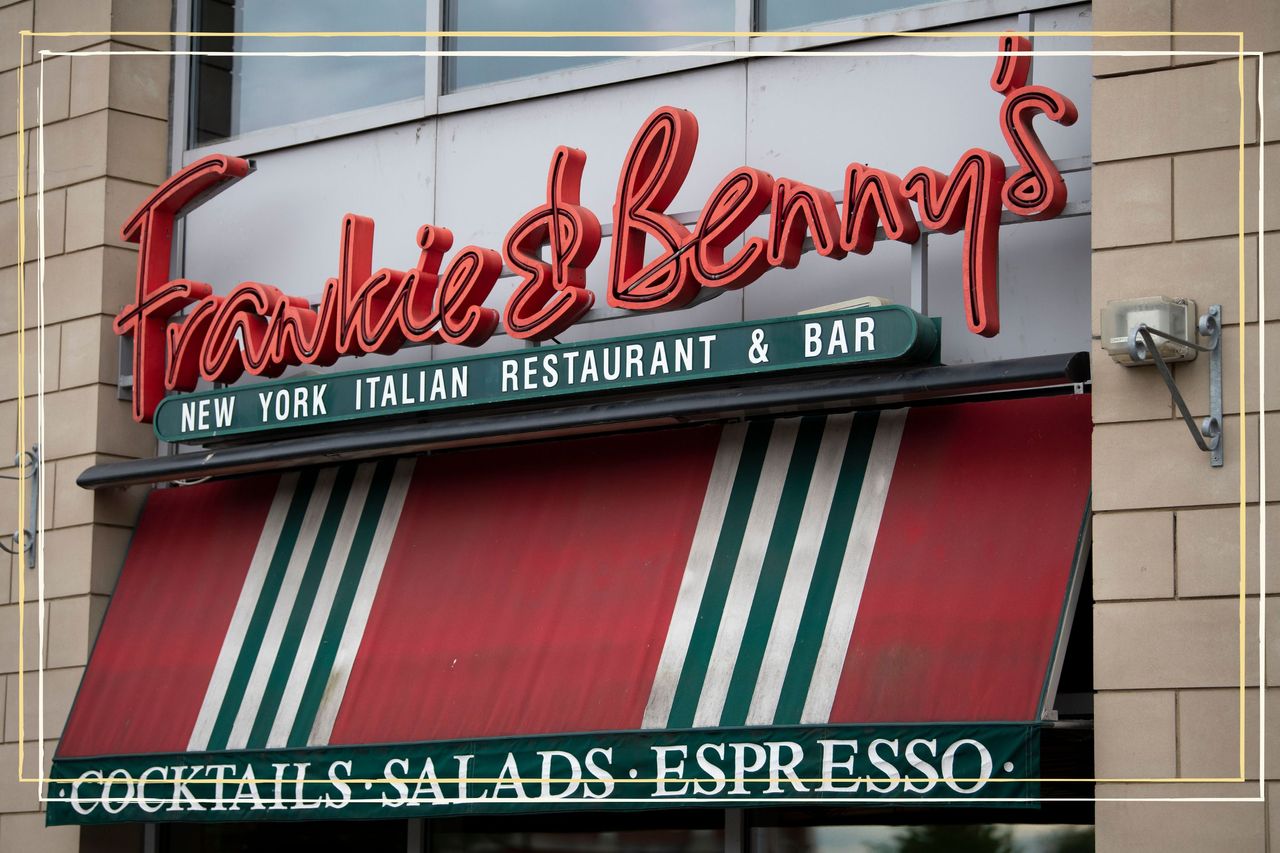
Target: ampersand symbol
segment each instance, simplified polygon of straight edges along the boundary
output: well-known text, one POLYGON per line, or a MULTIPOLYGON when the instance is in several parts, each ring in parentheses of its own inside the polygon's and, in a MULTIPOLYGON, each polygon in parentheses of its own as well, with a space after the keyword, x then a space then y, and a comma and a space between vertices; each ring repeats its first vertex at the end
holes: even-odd
POLYGON ((560 146, 553 154, 548 180, 547 202, 526 214, 508 233, 504 249, 507 264, 522 281, 507 302, 504 313, 504 324, 508 334, 516 338, 539 341, 551 339, 577 321, 592 306, 594 297, 586 287, 585 274, 600 245, 601 229, 595 214, 580 204, 580 186, 586 155, 581 150, 560 146), (548 244, 551 249, 549 263, 543 260, 542 250, 548 244))
POLYGON ((748 355, 749 361, 753 364, 768 363, 768 353, 769 345, 764 342, 765 335, 763 329, 754 329, 751 333, 751 345, 748 355))

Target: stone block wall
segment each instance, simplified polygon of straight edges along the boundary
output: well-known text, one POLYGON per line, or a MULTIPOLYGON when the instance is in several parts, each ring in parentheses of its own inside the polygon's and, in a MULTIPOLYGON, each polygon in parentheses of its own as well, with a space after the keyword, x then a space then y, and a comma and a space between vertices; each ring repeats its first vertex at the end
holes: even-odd
MULTIPOLYGON (((1239 504, 1243 466, 1246 510, 1245 777, 1249 784, 1213 782, 1099 784, 1098 797, 1246 797, 1258 794, 1258 689, 1267 689, 1266 803, 1099 802, 1096 810, 1098 851, 1280 850, 1280 693, 1280 502, 1280 369, 1274 368, 1280 341, 1280 192, 1273 191, 1280 168, 1280 8, 1271 0, 1212 3, 1195 0, 1099 0, 1092 5, 1095 30, 1244 31, 1245 49, 1265 51, 1265 134, 1257 107, 1257 58, 1245 61, 1245 301, 1239 299, 1239 59, 1205 56, 1096 58, 1093 94, 1094 510, 1094 587, 1097 774, 1112 779, 1229 779, 1239 775, 1239 504), (1157 295, 1194 298, 1200 311, 1217 302, 1224 308, 1225 468, 1212 469, 1187 432, 1154 368, 1127 369, 1111 362, 1096 341, 1099 310, 1111 299, 1157 295), (1265 323, 1270 365, 1265 388, 1268 467, 1267 663, 1264 685, 1258 678, 1258 594, 1260 382, 1258 342, 1265 323), (1264 232, 1258 235, 1257 189, 1260 157, 1269 177, 1264 232), (1258 240, 1272 258, 1265 274, 1266 311, 1259 313, 1258 240), (1240 365, 1242 320, 1245 364, 1243 400, 1240 365)), ((1095 47, 1162 50, 1235 50, 1234 39, 1201 37, 1096 40, 1095 47)), ((1202 357, 1173 371, 1196 416, 1207 415, 1208 358, 1202 357)))
MULTIPOLYGON (((45 185, 45 443, 43 447, 45 522, 45 760, 47 765, 59 737, 119 569, 143 493, 142 489, 87 492, 74 485, 78 474, 96 461, 154 455, 156 446, 150 430, 131 421, 128 402, 117 399, 118 343, 110 328, 112 317, 132 296, 136 250, 118 239, 123 218, 168 174, 169 58, 84 56, 44 58, 45 185)), ((36 121, 41 49, 131 49, 163 46, 157 39, 110 41, 94 36, 26 39, 20 56, 17 31, 170 30, 172 4, 156 0, 0 0, 0 101, 0 257, 0 462, 6 475, 18 446, 18 324, 25 326, 25 447, 36 442, 37 278, 36 193, 36 121), (17 110, 19 63, 24 65, 26 200, 20 212, 17 200, 17 110), (26 297, 21 309, 18 302, 18 263, 24 263, 26 297), (18 217, 25 217, 26 253, 18 258, 18 217)), ((21 558, 2 555, 7 582, 0 594, 0 714, 0 767, 0 851, 141 850, 141 830, 136 827, 111 831, 46 828, 36 784, 17 780, 18 750, 29 778, 48 774, 38 765, 36 673, 40 635, 36 575, 21 558), (25 742, 19 742, 19 579, 25 585, 25 742)), ((0 480, 0 530, 11 531, 18 522, 18 483, 0 480)))

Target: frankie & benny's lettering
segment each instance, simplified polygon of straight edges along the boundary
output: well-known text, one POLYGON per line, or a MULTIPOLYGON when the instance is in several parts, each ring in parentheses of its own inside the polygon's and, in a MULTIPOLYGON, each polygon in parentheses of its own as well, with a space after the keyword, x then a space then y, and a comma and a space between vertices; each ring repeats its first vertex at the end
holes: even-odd
MULTIPOLYGON (((483 306, 506 262, 520 280, 501 317, 508 335, 526 340, 547 341, 575 323, 595 302, 584 277, 602 242, 599 220, 579 202, 585 152, 561 146, 551 156, 546 202, 526 214, 507 234, 502 253, 480 246, 464 246, 440 269, 454 239, 448 228, 424 224, 417 233, 418 260, 410 270, 372 269, 373 220, 349 213, 341 223, 338 273, 326 281, 317 307, 268 284, 243 281, 222 297, 207 283, 168 277, 175 216, 224 184, 247 176, 248 161, 220 154, 202 158, 174 174, 143 203, 121 229, 124 240, 140 244, 135 300, 115 318, 114 330, 134 338, 133 416, 148 423, 167 390, 191 391, 201 379, 230 384, 244 373, 275 378, 291 365, 330 365, 343 356, 393 352, 407 343, 483 344, 498 328, 498 310, 483 306), (179 323, 170 319, 189 305, 191 309, 179 323)), ((615 307, 636 311, 672 309, 688 305, 702 288, 742 289, 773 267, 794 268, 807 235, 818 254, 836 259, 871 252, 878 226, 890 239, 911 244, 920 236, 920 225, 946 234, 961 232, 965 321, 973 333, 992 337, 999 332, 998 239, 1001 209, 1032 220, 1055 217, 1067 203, 1067 187, 1030 124, 1037 114, 1066 126, 1078 118, 1075 104, 1054 89, 1027 85, 1030 55, 998 57, 990 86, 1004 97, 999 124, 1019 167, 1007 179, 1002 158, 977 147, 963 154, 948 175, 921 165, 902 177, 855 162, 845 168, 843 210, 828 191, 745 166, 731 171, 712 192, 691 231, 665 212, 687 176, 697 145, 697 120, 686 110, 661 106, 641 126, 624 161, 614 205, 606 299, 615 307), (768 213, 767 236, 746 237, 732 258, 724 255, 753 222, 768 213), (650 240, 661 252, 646 263, 650 240)), ((1030 51, 1026 38, 1002 36, 1001 51, 1030 51)), ((300 410, 304 398, 291 396, 268 404, 300 410)), ((308 412, 325 401, 307 399, 308 412)))

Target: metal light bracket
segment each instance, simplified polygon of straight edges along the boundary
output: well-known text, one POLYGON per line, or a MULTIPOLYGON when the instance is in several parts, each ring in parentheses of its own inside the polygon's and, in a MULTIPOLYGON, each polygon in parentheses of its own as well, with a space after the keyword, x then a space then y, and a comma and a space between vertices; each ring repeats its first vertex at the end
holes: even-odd
POLYGON ((16 475, 0 475, 0 479, 26 481, 28 490, 27 511, 27 524, 23 530, 14 532, 7 537, 13 543, 11 547, 0 538, 0 549, 10 554, 18 554, 20 549, 25 555, 26 565, 29 570, 36 566, 36 551, 35 544, 38 521, 39 503, 39 474, 40 458, 38 445, 32 445, 31 450, 24 450, 15 455, 14 466, 20 468, 20 473, 16 475))
POLYGON ((1128 343, 1129 354, 1135 364, 1146 363, 1150 359, 1158 369, 1184 422, 1200 450, 1210 453, 1210 467, 1222 467, 1224 463, 1222 440, 1223 396, 1221 344, 1221 305, 1213 304, 1198 320, 1198 336, 1208 339, 1206 345, 1182 339, 1140 323, 1131 330, 1128 343), (1167 364, 1152 336, 1156 336, 1210 355, 1209 402, 1210 414, 1197 426, 1167 364))

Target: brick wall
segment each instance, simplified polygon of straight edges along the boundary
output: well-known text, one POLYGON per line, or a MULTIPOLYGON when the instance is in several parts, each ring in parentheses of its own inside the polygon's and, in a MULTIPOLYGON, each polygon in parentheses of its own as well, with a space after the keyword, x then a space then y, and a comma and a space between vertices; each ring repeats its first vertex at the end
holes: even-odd
MULTIPOLYGON (((142 494, 140 490, 89 493, 74 485, 79 472, 98 460, 153 455, 156 446, 148 428, 132 423, 128 403, 116 400, 117 342, 110 330, 111 316, 131 298, 136 251, 118 240, 119 224, 167 171, 169 60, 165 58, 58 57, 45 59, 46 375, 45 513, 46 596, 45 763, 55 747, 120 565, 142 494)), ((26 219, 26 310, 18 307, 17 115, 9 106, 0 111, 0 368, 0 464, 8 465, 18 448, 17 324, 26 323, 26 446, 35 442, 36 307, 35 132, 39 58, 29 38, 20 58, 16 31, 169 30, 171 3, 154 0, 0 0, 0 102, 16 103, 19 61, 25 62, 25 126, 28 157, 26 219)), ((0 729, 0 851, 76 850, 82 835, 75 827, 46 829, 35 784, 17 781, 17 753, 24 750, 26 776, 47 775, 37 764, 36 681, 38 626, 36 575, 20 558, 8 558, 7 588, 0 592, 0 729), (18 576, 26 575, 25 743, 18 743, 18 576)), ((35 49, 156 47, 156 40, 111 43, 84 37, 35 39, 35 49)), ((139 849, 139 829, 84 832, 83 842, 94 849, 139 849)), ((0 530, 12 530, 17 518, 17 486, 11 480, 0 483, 0 530)))
MULTIPOLYGON (((1239 103, 1236 60, 1199 57, 1097 58, 1093 101, 1094 507, 1096 762, 1099 777, 1140 778, 1233 778, 1239 773, 1238 644, 1240 418, 1245 422, 1249 624, 1256 627, 1258 599, 1258 334, 1265 321, 1272 355, 1266 390, 1270 496, 1280 479, 1280 375, 1274 353, 1280 350, 1280 192, 1275 191, 1280 160, 1280 52, 1266 56, 1267 115, 1263 154, 1272 191, 1267 201, 1265 244, 1273 261, 1266 274, 1267 314, 1258 316, 1256 59, 1246 64, 1246 288, 1249 295, 1242 306, 1237 294, 1239 103), (1154 368, 1127 369, 1114 364, 1098 349, 1098 311, 1109 299, 1153 295, 1193 297, 1201 311, 1215 301, 1223 305, 1226 467, 1211 470, 1206 455, 1195 448, 1154 368), (1239 393, 1240 320, 1245 321, 1245 400, 1239 393)), ((1267 803, 1098 803, 1099 851, 1280 850, 1280 782, 1269 782, 1267 803)), ((1280 4, 1267 0, 1213 3, 1196 0, 1100 0, 1092 6, 1096 30, 1245 31, 1247 50, 1280 51, 1280 4)), ((1254 783, 1102 784, 1098 797, 1253 796, 1257 791, 1257 632, 1247 630, 1246 776, 1254 783)), ((1267 681, 1270 725, 1266 778, 1280 780, 1280 596, 1269 596, 1267 681)), ((1174 370, 1195 414, 1207 415, 1207 357, 1174 370)), ((1229 39, 1173 38, 1173 50, 1236 49, 1229 39)), ((1170 49, 1170 38, 1098 41, 1097 47, 1170 49)), ((1268 530, 1273 556, 1280 547, 1280 506, 1269 504, 1268 530)), ((1268 565, 1267 590, 1280 594, 1280 559, 1268 565)))

